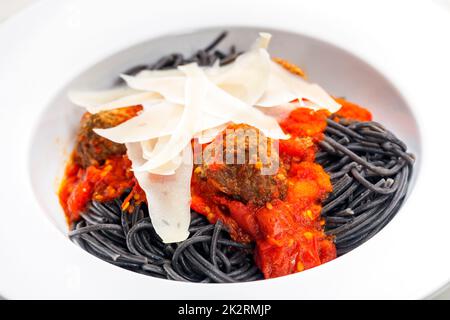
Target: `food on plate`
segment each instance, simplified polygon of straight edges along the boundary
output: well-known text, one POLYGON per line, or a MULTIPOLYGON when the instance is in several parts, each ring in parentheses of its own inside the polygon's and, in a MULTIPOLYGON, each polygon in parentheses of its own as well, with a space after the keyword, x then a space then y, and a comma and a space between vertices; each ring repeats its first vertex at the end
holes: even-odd
POLYGON ((115 265, 148 275, 174 280, 197 282, 234 282, 273 278, 303 271, 330 261, 367 241, 393 218, 405 198, 414 161, 405 144, 372 118, 370 111, 345 99, 332 97, 320 86, 307 80, 303 69, 281 58, 271 58, 268 51, 271 35, 264 32, 246 52, 238 52, 234 46, 226 53, 216 48, 227 34, 223 33, 209 45, 187 58, 180 54, 170 54, 159 59, 152 65, 134 67, 122 74, 115 88, 99 91, 73 91, 68 95, 73 103, 85 109, 76 138, 76 145, 67 165, 59 196, 70 228, 69 237, 88 252, 115 265))

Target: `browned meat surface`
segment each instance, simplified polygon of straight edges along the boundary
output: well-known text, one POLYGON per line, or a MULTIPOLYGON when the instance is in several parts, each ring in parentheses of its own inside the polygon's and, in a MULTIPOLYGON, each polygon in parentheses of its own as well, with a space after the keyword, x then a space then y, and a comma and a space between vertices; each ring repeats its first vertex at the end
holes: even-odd
MULTIPOLYGON (((236 135, 232 138, 227 138, 225 131, 222 135, 223 144, 217 139, 208 145, 209 152, 204 152, 204 160, 202 164, 196 166, 193 173, 197 174, 218 193, 226 195, 233 199, 238 200, 246 204, 250 202, 258 206, 261 206, 270 201, 276 198, 284 199, 287 191, 287 186, 286 171, 277 154, 270 151, 267 143, 260 139, 254 140, 252 135, 241 135, 235 131, 236 135), (268 169, 271 165, 275 165, 275 171, 269 174, 265 174, 262 170, 264 168, 268 169), (234 159, 234 163, 230 163, 226 161, 227 155, 231 154, 234 159), (223 156, 224 164, 217 163, 217 159, 223 156), (222 145, 223 154, 211 150, 219 150, 222 145), (249 152, 250 150, 254 151, 259 149, 259 152, 249 152), (277 166, 274 161, 279 161, 277 166), (268 155, 266 158, 260 155, 268 155), (239 153, 241 156, 239 162, 239 153)), ((256 133, 256 137, 264 135, 257 129, 247 125, 231 125, 226 129, 243 130, 251 129, 251 131, 245 131, 256 133)))
POLYGON ((121 144, 115 143, 96 134, 92 129, 99 128, 103 129, 113 127, 135 116, 142 108, 139 105, 134 107, 122 108, 109 111, 105 111, 95 114, 85 113, 81 120, 80 127, 77 134, 75 158, 75 162, 84 168, 91 165, 101 165, 107 159, 117 155, 125 154, 126 150, 125 145, 121 144))

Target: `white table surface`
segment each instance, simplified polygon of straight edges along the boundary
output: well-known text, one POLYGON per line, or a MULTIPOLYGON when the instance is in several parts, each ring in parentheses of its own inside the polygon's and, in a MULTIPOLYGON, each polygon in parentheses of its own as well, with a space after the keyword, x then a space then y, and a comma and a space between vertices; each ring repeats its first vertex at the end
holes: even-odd
MULTIPOLYGON (((23 9, 28 6, 40 0, 0 0, 0 23, 5 20, 12 15, 23 9)), ((444 289, 432 296, 432 299, 443 300, 450 300, 450 287, 447 287, 444 291, 444 289)), ((449 14, 449 20, 450 18, 450 0, 432 0, 436 3, 441 6, 443 10, 448 10, 449 14)))

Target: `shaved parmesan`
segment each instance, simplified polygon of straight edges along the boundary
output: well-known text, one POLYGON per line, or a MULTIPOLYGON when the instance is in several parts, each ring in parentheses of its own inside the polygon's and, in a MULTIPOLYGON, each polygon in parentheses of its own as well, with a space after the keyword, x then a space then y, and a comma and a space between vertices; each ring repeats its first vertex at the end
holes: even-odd
MULTIPOLYGON (((153 226, 156 232, 165 243, 181 242, 188 238, 189 234, 188 230, 190 222, 190 186, 193 167, 192 149, 189 144, 184 150, 183 155, 183 160, 180 165, 172 175, 164 175, 154 174, 147 172, 135 172, 135 176, 140 186, 145 192, 148 204, 150 218, 153 226)), ((127 154, 133 164, 133 168, 144 163, 145 161, 142 156, 142 150, 139 143, 126 144, 127 150, 127 154)))
POLYGON ((182 162, 182 158, 179 154, 178 156, 156 168, 150 170, 147 172, 154 174, 166 176, 175 175, 176 171, 180 166, 182 162))
MULTIPOLYGON (((161 137, 145 141, 141 141, 140 143, 142 150, 142 157, 147 160, 151 159, 152 155, 158 153, 166 144, 170 140, 170 135, 161 137)), ((180 166, 181 162, 181 154, 173 159, 165 163, 159 167, 148 171, 151 173, 162 175, 170 175, 175 174, 175 170, 180 166)))
POLYGON ((140 114, 117 126, 106 129, 94 129, 94 132, 108 139, 117 143, 122 143, 143 141, 172 134, 181 119, 184 108, 182 105, 172 103, 164 100, 163 102, 149 106, 144 105, 144 111, 140 114))
POLYGON ((141 78, 156 78, 169 77, 184 76, 183 72, 177 69, 169 69, 165 70, 143 70, 136 74, 136 77, 141 78))
MULTIPOLYGON (((183 106, 165 101, 154 105, 148 106, 144 104, 144 111, 137 116, 128 120, 117 126, 106 129, 93 129, 97 134, 117 143, 121 143, 145 141, 149 141, 155 138, 164 137, 169 137, 175 131, 183 113, 183 106)), ((205 113, 203 113, 197 121, 196 132, 200 132, 225 124, 228 120, 220 117, 216 117, 205 113)))
MULTIPOLYGON (((197 132, 203 132, 203 131, 223 125, 229 122, 229 120, 225 117, 221 117, 212 115, 205 112, 202 112, 202 114, 197 124, 198 125, 196 131, 197 132)), ((204 107, 205 105, 201 106, 204 107)))
POLYGON ((157 138, 151 139, 146 141, 142 141, 140 142, 142 150, 142 154, 144 159, 149 160, 154 153, 159 151, 163 145, 164 146, 167 143, 170 138, 169 134, 168 136, 164 136, 157 138))
POLYGON ((121 86, 112 89, 96 91, 81 91, 75 90, 69 91, 68 96, 69 100, 76 105, 86 108, 91 108, 96 107, 109 102, 134 94, 139 93, 139 91, 130 88, 125 86, 121 86))
POLYGON ((112 110, 114 109, 126 107, 138 105, 142 105, 146 104, 148 106, 162 101, 161 99, 162 97, 158 94, 150 92, 143 92, 145 93, 140 93, 132 95, 126 96, 122 98, 106 103, 97 107, 87 108, 87 111, 93 114, 103 111, 112 110))
POLYGON ((288 138, 284 133, 276 120, 270 117, 265 115, 260 111, 229 94, 222 89, 209 82, 205 81, 206 85, 208 86, 207 95, 203 107, 203 111, 217 117, 223 118, 235 123, 246 123, 259 129, 267 136, 274 139, 286 139, 288 138))
POLYGON ((186 77, 182 76, 156 76, 148 74, 147 76, 135 76, 121 75, 122 79, 126 82, 129 87, 138 90, 149 91, 162 96, 168 101, 179 104, 184 104, 184 93, 185 89, 186 77))
POLYGON ((71 102, 79 106, 86 108, 88 112, 94 114, 100 112, 124 107, 128 107, 145 103, 155 103, 162 100, 162 96, 153 92, 144 92, 124 87, 120 87, 120 88, 102 91, 71 91, 69 94, 69 98, 71 102))
POLYGON ((252 106, 262 97, 268 85, 270 70, 270 57, 268 53, 265 49, 269 44, 270 38, 270 34, 261 33, 260 38, 256 40, 252 50, 239 56, 233 64, 218 70, 210 70, 209 79, 220 88, 235 97, 252 106))
POLYGON ((267 49, 269 45, 272 35, 269 33, 264 32, 260 32, 259 35, 259 37, 255 42, 252 47, 252 49, 259 49, 259 48, 263 49, 267 49))
MULTIPOLYGON (((260 37, 255 42, 251 50, 239 56, 234 63, 224 67, 216 67, 205 68, 208 78, 218 86, 232 95, 248 104, 253 105, 261 98, 267 87, 269 79, 271 58, 266 50, 272 36, 267 33, 260 33, 260 37)), ((144 70, 135 76, 122 75, 122 77, 130 88, 158 93, 168 100, 175 103, 182 104, 184 101, 184 88, 186 80, 182 73, 179 69, 158 71, 144 70)))
POLYGON ((207 90, 207 83, 202 71, 196 64, 185 65, 178 68, 185 73, 187 77, 185 89, 185 94, 186 98, 185 105, 181 119, 176 129, 171 135, 169 140, 161 151, 157 153, 143 165, 134 169, 137 171, 147 171, 158 167, 177 156, 190 142, 198 127, 197 122, 201 115, 201 108, 205 98, 207 90))
POLYGON ((297 99, 300 101, 304 98, 318 105, 319 107, 328 109, 331 112, 336 112, 341 106, 325 92, 321 87, 316 84, 311 84, 302 78, 291 73, 275 62, 271 61, 270 64, 271 69, 268 87, 262 98, 256 103, 257 106, 264 107, 271 107, 287 103, 293 100, 297 99))
POLYGON ((212 142, 221 132, 225 130, 229 123, 225 123, 225 124, 212 128, 202 131, 193 136, 195 137, 193 138, 197 138, 199 144, 204 144, 212 142))

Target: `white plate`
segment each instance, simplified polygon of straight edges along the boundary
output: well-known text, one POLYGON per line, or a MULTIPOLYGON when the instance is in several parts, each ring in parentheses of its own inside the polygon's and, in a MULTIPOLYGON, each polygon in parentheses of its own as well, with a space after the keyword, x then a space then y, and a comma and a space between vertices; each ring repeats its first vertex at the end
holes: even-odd
MULTIPOLYGON (((0 30, 0 83, 2 155, 0 162, 2 168, 0 242, 0 293, 8 298, 152 298, 160 299, 257 298, 423 298, 448 283, 450 276, 450 241, 446 233, 450 222, 446 201, 449 172, 446 165, 449 155, 447 126, 450 113, 448 98, 448 83, 450 47, 448 42, 449 16, 431 4, 403 2, 331 1, 274 1, 266 4, 262 1, 230 1, 214 4, 209 1, 156 2, 129 0, 125 2, 72 0, 64 1, 49 0, 40 2, 5 23, 0 30), (365 244, 348 254, 322 266, 290 276, 258 282, 220 285, 182 283, 151 278, 110 265, 84 252, 65 237, 63 220, 56 196, 58 162, 75 125, 77 110, 64 105, 61 95, 67 86, 85 79, 88 86, 98 77, 98 86, 106 85, 107 75, 120 71, 107 68, 88 69, 111 56, 116 66, 133 65, 143 51, 132 51, 119 55, 115 54, 130 47, 162 36, 221 26, 256 26, 263 30, 284 30, 310 37, 309 44, 318 43, 333 48, 320 40, 344 49, 362 59, 368 64, 344 65, 341 59, 321 58, 312 47, 299 47, 302 57, 288 57, 300 62, 308 59, 313 77, 331 91, 349 90, 348 95, 358 102, 369 104, 375 115, 406 140, 419 157, 414 188, 398 215, 378 234, 365 244), (364 79, 360 80, 361 68, 367 68, 364 79), (354 86, 349 86, 349 78, 354 79, 354 86), (366 77, 372 73, 376 79, 366 77), (371 83, 384 85, 371 87, 371 83)), ((275 50, 294 54, 296 43, 274 43, 275 50)), ((194 43, 181 49, 190 50, 199 44, 194 43)))

